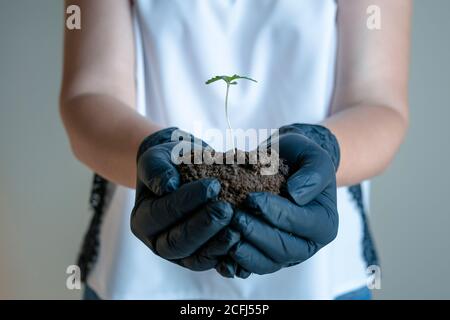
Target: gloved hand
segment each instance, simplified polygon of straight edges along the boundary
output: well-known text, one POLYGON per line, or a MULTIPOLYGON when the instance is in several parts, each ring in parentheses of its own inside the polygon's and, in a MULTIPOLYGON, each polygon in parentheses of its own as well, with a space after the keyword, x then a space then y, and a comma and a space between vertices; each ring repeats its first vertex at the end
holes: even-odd
MULTIPOLYGON (((231 247, 239 241, 240 237, 239 233, 229 228, 225 228, 231 221, 233 214, 233 208, 225 201, 216 201, 221 188, 218 179, 203 179, 180 186, 180 176, 171 159, 172 152, 179 142, 171 139, 172 135, 177 128, 169 128, 153 134, 144 140, 139 149, 137 159, 137 176, 136 199, 135 205, 131 215, 131 228, 133 233, 156 254, 163 258, 195 271, 201 271, 216 267, 220 259, 227 254, 231 247)), ((184 141, 199 149, 207 147, 205 143, 189 135, 192 141, 186 141, 186 133, 183 132, 184 141)), ((230 273, 235 272, 225 265, 221 267, 226 272, 230 273)))
MULTIPOLYGON (((336 138, 328 129, 320 126, 296 124, 284 127, 279 130, 279 156, 288 161, 290 168, 299 168, 287 181, 286 192, 285 196, 261 192, 249 194, 245 203, 248 210, 236 212, 231 225, 238 230, 243 238, 230 252, 230 256, 236 261, 239 266, 236 276, 241 277, 247 277, 250 272, 258 274, 265 274, 274 272, 282 268, 291 266, 307 260, 336 237, 338 229, 338 216, 336 198, 336 179, 335 175, 339 162, 339 148, 336 138)), ((269 142, 269 147, 274 143, 269 142)))

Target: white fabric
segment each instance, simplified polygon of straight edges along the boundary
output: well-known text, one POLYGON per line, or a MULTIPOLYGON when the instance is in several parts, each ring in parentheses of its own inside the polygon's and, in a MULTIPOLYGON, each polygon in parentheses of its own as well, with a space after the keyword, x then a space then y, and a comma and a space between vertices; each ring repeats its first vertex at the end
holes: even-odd
MULTIPOLYGON (((207 86, 203 82, 214 75, 236 73, 250 76, 258 80, 257 84, 244 81, 231 88, 229 111, 233 126, 239 128, 275 128, 295 122, 317 123, 327 115, 332 94, 336 49, 336 4, 334 0, 243 0, 239 1, 227 0, 175 0, 169 1, 137 0, 135 11, 138 99, 139 111, 155 121, 167 126, 177 126, 202 138, 207 128, 227 129, 223 114, 224 84, 217 83, 207 86)), ((159 258, 131 234, 129 220, 134 201, 134 191, 123 187, 117 187, 102 226, 99 259, 88 280, 89 284, 101 298, 110 299, 329 299, 365 285, 366 277, 361 245, 362 233, 360 216, 346 188, 338 189, 338 206, 340 217, 340 226, 337 239, 303 264, 263 276, 253 275, 247 279, 225 279, 214 270, 203 272, 193 272, 159 258)))

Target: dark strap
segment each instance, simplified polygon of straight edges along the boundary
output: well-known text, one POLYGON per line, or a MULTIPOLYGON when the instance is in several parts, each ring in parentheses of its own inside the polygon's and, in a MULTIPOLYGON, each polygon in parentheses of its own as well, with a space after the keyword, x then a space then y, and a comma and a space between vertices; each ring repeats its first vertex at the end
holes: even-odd
POLYGON ((93 214, 87 231, 84 237, 78 259, 77 265, 79 266, 81 274, 81 280, 85 282, 89 273, 97 260, 100 240, 99 237, 101 224, 105 207, 106 199, 106 195, 108 188, 108 181, 99 175, 95 174, 93 178, 90 200, 90 206, 93 212, 93 214))
POLYGON ((363 199, 363 194, 361 184, 357 184, 348 188, 349 191, 352 197, 355 202, 360 214, 363 227, 363 237, 362 241, 363 251, 363 256, 367 267, 374 265, 379 265, 379 261, 378 257, 372 236, 371 231, 369 227, 368 216, 367 217, 363 199))

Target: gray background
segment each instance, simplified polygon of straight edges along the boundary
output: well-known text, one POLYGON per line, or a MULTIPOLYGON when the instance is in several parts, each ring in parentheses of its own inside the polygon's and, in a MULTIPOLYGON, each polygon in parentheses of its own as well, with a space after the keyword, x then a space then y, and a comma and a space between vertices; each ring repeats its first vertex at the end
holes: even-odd
MULTIPOLYGON (((0 0, 0 233, 0 298, 79 298, 80 291, 70 291, 65 288, 66 267, 74 263, 80 242, 90 216, 87 203, 91 176, 89 171, 72 157, 58 113, 57 105, 62 59, 63 0, 0 0)), ((391 167, 384 175, 373 180, 372 197, 372 225, 381 254, 383 278, 382 289, 375 292, 375 297, 382 299, 450 298, 450 277, 446 276, 450 268, 450 212, 448 208, 450 172, 449 166, 450 114, 450 49, 448 32, 450 32, 450 0, 417 0, 415 4, 412 53, 410 102, 411 110, 411 125, 408 137, 391 167)))

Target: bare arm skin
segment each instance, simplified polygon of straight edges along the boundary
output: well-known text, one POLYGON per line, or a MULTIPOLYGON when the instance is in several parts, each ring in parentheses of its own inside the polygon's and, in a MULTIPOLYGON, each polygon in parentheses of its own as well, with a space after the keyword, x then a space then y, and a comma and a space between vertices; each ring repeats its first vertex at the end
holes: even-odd
POLYGON ((410 21, 412 5, 410 0, 339 0, 338 5, 338 30, 339 43, 335 92, 330 117, 323 123, 337 136, 341 149, 341 161, 337 176, 338 185, 342 186, 354 184, 383 172, 392 160, 405 136, 408 124, 408 82, 410 31, 410 21), (381 30, 369 30, 366 26, 367 15, 366 10, 371 4, 381 7, 381 30))
POLYGON ((82 30, 65 30, 64 71, 60 100, 60 112, 69 137, 72 149, 77 158, 93 170, 111 181, 135 189, 136 165, 136 155, 140 142, 148 135, 160 129, 159 127, 137 113, 135 104, 135 60, 131 11, 129 0, 66 0, 66 6, 73 4, 80 6, 82 15, 82 30))

